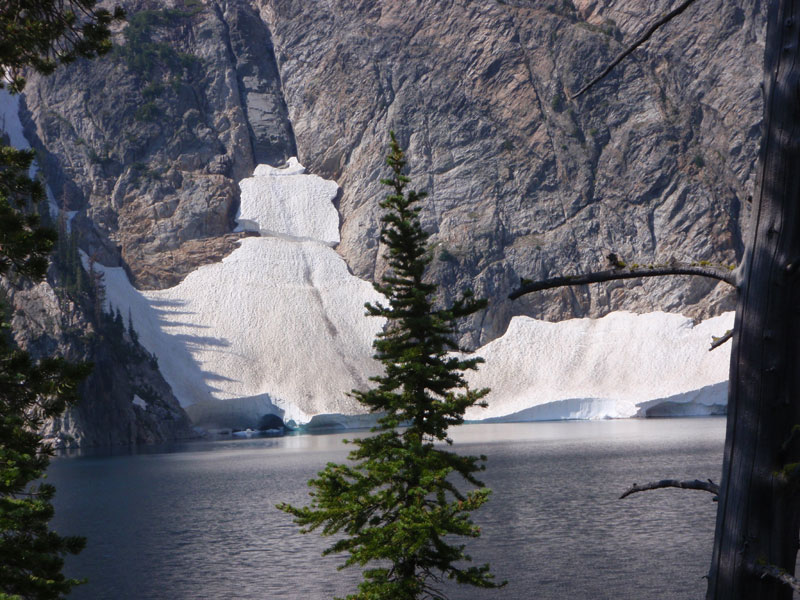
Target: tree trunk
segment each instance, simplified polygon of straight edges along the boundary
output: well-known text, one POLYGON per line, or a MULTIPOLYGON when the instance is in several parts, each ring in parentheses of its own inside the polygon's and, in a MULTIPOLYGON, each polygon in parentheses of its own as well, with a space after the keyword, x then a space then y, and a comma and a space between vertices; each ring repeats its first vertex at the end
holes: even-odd
POLYGON ((794 429, 800 422, 800 234, 800 0, 773 0, 770 4, 766 41, 764 130, 759 165, 759 178, 754 195, 752 219, 740 273, 740 289, 732 347, 727 430, 715 536, 707 596, 708 600, 753 600, 792 599, 791 587, 764 573, 758 566, 771 565, 793 574, 798 547, 798 505, 796 464, 800 458, 800 436, 794 429))

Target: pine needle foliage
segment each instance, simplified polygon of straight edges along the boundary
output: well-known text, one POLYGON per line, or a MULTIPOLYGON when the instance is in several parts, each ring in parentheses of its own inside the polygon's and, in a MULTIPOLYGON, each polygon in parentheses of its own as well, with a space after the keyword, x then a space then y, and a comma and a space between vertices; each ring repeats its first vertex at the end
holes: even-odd
MULTIPOLYGON (((49 529, 48 524, 53 515, 52 499, 56 489, 50 484, 38 482, 44 475, 52 452, 44 443, 40 431, 46 419, 62 414, 68 404, 77 401, 79 384, 90 372, 90 364, 72 364, 60 357, 46 357, 36 363, 28 353, 15 348, 7 323, 0 316, 0 600, 45 600, 61 598, 82 581, 62 575, 64 555, 78 553, 84 546, 85 538, 60 535, 49 529)), ((34 153, 0 144, 0 276, 37 281, 44 278, 56 237, 54 230, 41 224, 40 216, 32 208, 43 204, 44 192, 42 184, 27 175, 34 153)), ((0 300, 0 313, 5 314, 7 306, 0 300)))
MULTIPOLYGON (((48 600, 62 598, 83 581, 63 576, 64 556, 77 553, 84 547, 85 538, 60 535, 48 527, 53 511, 54 486, 41 482, 53 451, 44 443, 40 431, 46 420, 61 414, 69 403, 77 402, 79 385, 89 372, 91 365, 71 363, 60 357, 45 357, 37 362, 27 353, 15 347, 4 318, 0 316, 0 600, 48 600)), ((12 93, 20 93, 25 85, 24 73, 32 70, 45 75, 52 73, 57 65, 104 54, 111 49, 111 25, 125 16, 121 8, 110 11, 98 6, 98 0, 6 0, 0 3, 0 87, 12 93)), ((30 178, 29 170, 34 158, 34 151, 16 149, 7 144, 4 134, 0 140, 0 277, 38 281, 44 278, 57 236, 36 211, 37 205, 47 211, 44 189, 40 182, 30 178)), ((9 308, 0 301, 0 315, 5 315, 9 308)))
MULTIPOLYGON (((55 490, 51 484, 33 483, 42 478, 48 465, 51 452, 44 444, 39 432, 46 419, 62 414, 67 405, 76 401, 78 386, 90 370, 89 364, 72 364, 62 358, 50 357, 34 362, 29 354, 15 348, 8 330, 9 326, 0 319, 0 599, 44 600, 61 598, 82 581, 66 577, 61 573, 65 555, 80 552, 85 542, 84 538, 59 535, 47 527, 53 513, 52 500, 55 490)), ((45 192, 40 182, 30 179, 28 173, 33 153, 0 144, 0 275, 37 281, 44 277, 48 264, 48 257, 56 238, 55 230, 41 225, 39 215, 30 208, 43 202, 45 192)), ((0 301, 0 308, 5 312, 5 304, 0 301)))
POLYGON ((58 65, 72 62, 79 58, 93 58, 104 54, 111 50, 111 25, 125 18, 125 12, 120 6, 111 11, 102 7, 98 8, 98 0, 3 0, 0 4, 0 88, 7 87, 14 93, 22 91, 26 82, 22 72, 29 68, 45 75, 51 74, 58 65))
POLYGON ((12 349, 3 335, 0 339, 0 533, 0 598, 45 600, 61 598, 82 581, 65 577, 62 573, 65 555, 78 553, 86 543, 84 537, 62 536, 49 529, 48 524, 53 515, 52 499, 56 489, 48 483, 31 483, 42 478, 49 463, 51 451, 42 444, 42 436, 38 431, 46 419, 60 415, 68 403, 76 402, 78 386, 90 370, 90 365, 70 363, 61 358, 45 358, 35 364, 27 353, 12 349))
POLYGON ((441 584, 446 580, 486 588, 500 587, 486 565, 472 566, 459 537, 474 538, 481 534, 469 515, 488 500, 490 492, 475 476, 484 469, 485 456, 464 456, 443 449, 452 443, 447 428, 463 423, 466 408, 483 405, 488 389, 470 390, 463 377, 464 370, 475 369, 481 358, 464 359, 448 354, 457 348, 453 340, 457 320, 486 307, 486 300, 476 300, 468 290, 449 308, 434 309, 436 285, 423 280, 431 255, 426 245, 429 235, 421 228, 419 203, 426 194, 406 189, 410 180, 402 173, 407 161, 393 133, 386 162, 393 176, 381 181, 392 190, 380 206, 386 210, 380 239, 387 249, 389 271, 375 287, 387 298, 387 304, 366 304, 367 314, 387 319, 386 327, 374 342, 375 356, 384 366, 384 375, 372 378, 375 388, 351 393, 371 412, 380 415, 372 436, 347 442, 356 447, 349 454, 350 464, 330 463, 310 482, 311 506, 298 508, 284 503, 277 507, 293 515, 303 534, 320 528, 322 535, 339 537, 323 554, 348 553, 348 557, 341 567, 366 566, 358 592, 347 596, 347 600, 393 600, 444 599, 441 584), (465 493, 456 486, 466 483, 471 489, 465 493))
POLYGON ((44 188, 40 182, 32 179, 27 174, 34 157, 33 151, 16 149, 10 146, 0 143, 0 277, 11 272, 34 279, 41 279, 45 274, 48 264, 48 255, 54 247, 56 232, 51 228, 42 225, 39 214, 29 208, 42 204, 45 197, 44 188))

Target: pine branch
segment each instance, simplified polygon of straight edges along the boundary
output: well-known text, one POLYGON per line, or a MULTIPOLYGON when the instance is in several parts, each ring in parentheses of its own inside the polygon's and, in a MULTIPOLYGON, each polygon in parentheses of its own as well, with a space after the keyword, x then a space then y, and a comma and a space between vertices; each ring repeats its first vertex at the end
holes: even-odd
POLYGON ((667 479, 656 482, 652 482, 641 485, 635 483, 618 498, 623 499, 630 495, 639 492, 672 487, 683 489, 689 489, 706 491, 715 495, 714 501, 718 500, 715 496, 719 494, 719 486, 711 480, 704 481, 698 480, 686 481, 682 481, 671 479, 667 479))
POLYGON ((735 287, 736 281, 733 272, 725 267, 695 263, 686 264, 681 263, 666 265, 650 265, 614 268, 614 269, 573 276, 561 276, 539 281, 522 280, 521 287, 510 294, 509 298, 513 300, 523 295, 533 292, 562 287, 575 286, 617 280, 645 277, 653 277, 671 275, 690 275, 707 277, 723 281, 735 287))
POLYGON ((583 87, 576 93, 568 96, 571 100, 580 96, 608 75, 618 64, 639 47, 643 44, 661 27, 686 10, 696 0, 686 0, 677 7, 668 13, 664 15, 649 27, 642 36, 629 46, 621 53, 596 77, 583 87))
POLYGON ((771 577, 791 587, 796 592, 800 593, 800 581, 795 577, 783 569, 780 568, 773 565, 756 565, 753 569, 763 577, 771 577))

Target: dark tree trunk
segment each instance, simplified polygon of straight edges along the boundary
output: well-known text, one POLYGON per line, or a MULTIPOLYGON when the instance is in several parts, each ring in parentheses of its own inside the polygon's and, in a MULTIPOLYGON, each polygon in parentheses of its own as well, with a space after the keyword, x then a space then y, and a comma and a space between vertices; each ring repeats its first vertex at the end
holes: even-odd
POLYGON ((770 2, 765 57, 765 93, 764 130, 759 167, 759 178, 753 200, 753 212, 742 266, 731 361, 727 430, 715 536, 707 600, 753 600, 792 599, 792 588, 770 576, 764 576, 762 567, 769 564, 793 574, 798 547, 798 501, 796 477, 792 472, 800 457, 800 435, 793 432, 800 420, 800 211, 800 0, 775 0, 770 2))

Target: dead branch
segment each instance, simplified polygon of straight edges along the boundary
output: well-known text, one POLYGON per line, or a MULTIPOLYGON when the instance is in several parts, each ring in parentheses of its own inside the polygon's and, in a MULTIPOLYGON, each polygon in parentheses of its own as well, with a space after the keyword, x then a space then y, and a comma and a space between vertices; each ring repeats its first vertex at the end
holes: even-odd
POLYGON ((649 27, 642 36, 629 46, 621 53, 596 77, 583 87, 576 93, 568 97, 573 100, 581 95, 609 74, 613 68, 644 43, 661 27, 674 18, 686 10, 696 0, 686 0, 677 7, 668 13, 664 15, 649 27))
POLYGON ((639 492, 671 487, 706 491, 716 496, 719 492, 719 486, 711 480, 704 481, 698 480, 686 481, 682 481, 671 479, 667 479, 656 482, 652 482, 642 485, 634 484, 620 496, 621 500, 632 494, 639 492))
POLYGON ((709 351, 711 351, 719 347, 729 340, 733 338, 733 329, 727 331, 723 336, 719 337, 712 337, 712 342, 710 346, 709 351))
POLYGON ((753 568, 763 578, 768 576, 774 578, 791 587, 796 592, 800 593, 800 580, 784 570, 772 565, 757 565, 753 568))
POLYGON ((695 263, 688 264, 677 263, 668 265, 636 265, 574 276, 562 276, 539 281, 522 280, 521 287, 510 294, 509 298, 513 300, 528 293, 561 287, 582 285, 615 280, 672 275, 691 275, 707 277, 723 281, 735 287, 736 283, 733 272, 725 267, 695 263))

